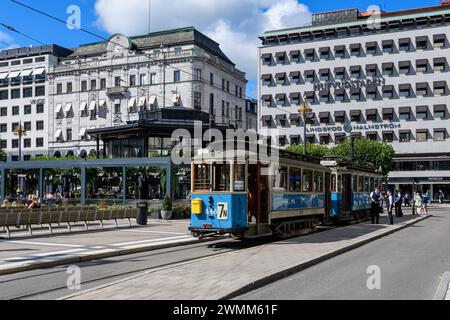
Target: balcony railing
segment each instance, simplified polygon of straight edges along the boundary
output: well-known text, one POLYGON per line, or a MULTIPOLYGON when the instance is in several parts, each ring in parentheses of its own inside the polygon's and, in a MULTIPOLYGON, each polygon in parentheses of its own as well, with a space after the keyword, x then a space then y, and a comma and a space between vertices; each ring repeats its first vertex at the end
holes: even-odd
POLYGON ((127 90, 128 90, 126 87, 122 86, 116 86, 118 87, 107 88, 107 92, 106 92, 108 96, 126 96, 127 90))

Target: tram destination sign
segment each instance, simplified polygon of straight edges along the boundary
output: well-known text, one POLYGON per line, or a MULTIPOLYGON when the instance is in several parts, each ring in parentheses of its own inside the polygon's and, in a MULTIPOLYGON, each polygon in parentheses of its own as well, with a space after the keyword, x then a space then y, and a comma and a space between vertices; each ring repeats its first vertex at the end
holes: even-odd
POLYGON ((363 88, 365 87, 374 86, 378 87, 386 85, 386 79, 382 78, 373 78, 371 79, 359 79, 355 80, 337 81, 332 81, 318 82, 314 83, 314 91, 325 91, 331 89, 329 88, 342 89, 363 88))

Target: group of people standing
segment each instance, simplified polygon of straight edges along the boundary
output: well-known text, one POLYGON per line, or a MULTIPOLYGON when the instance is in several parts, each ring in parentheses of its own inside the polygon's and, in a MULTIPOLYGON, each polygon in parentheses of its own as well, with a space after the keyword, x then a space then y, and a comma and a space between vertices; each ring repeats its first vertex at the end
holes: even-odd
MULTIPOLYGON (((402 206, 404 202, 406 206, 411 206, 408 193, 403 196, 402 192, 396 190, 394 193, 389 189, 386 194, 382 193, 380 188, 378 187, 370 194, 371 208, 371 214, 372 224, 379 224, 379 218, 382 211, 383 203, 385 203, 388 215, 388 220, 390 225, 394 225, 394 211, 396 217, 402 217, 403 215, 402 206)), ((413 215, 422 215, 423 213, 428 216, 428 206, 430 202, 430 195, 428 190, 427 192, 423 194, 419 192, 415 194, 413 199, 415 208, 413 211, 413 215)))

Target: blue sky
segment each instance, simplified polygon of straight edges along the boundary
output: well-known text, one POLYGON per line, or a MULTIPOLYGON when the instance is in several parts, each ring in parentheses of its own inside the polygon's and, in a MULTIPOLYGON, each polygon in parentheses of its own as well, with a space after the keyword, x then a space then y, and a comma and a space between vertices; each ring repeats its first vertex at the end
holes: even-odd
MULTIPOLYGON (((68 48, 87 43, 99 41, 99 39, 92 36, 76 30, 70 30, 60 23, 30 11, 8 0, 0 0, 0 22, 12 26, 18 30, 44 43, 55 43, 68 48)), ((112 32, 120 29, 120 24, 98 22, 99 10, 95 8, 96 2, 106 2, 106 0, 19 0, 22 2, 66 20, 68 16, 66 10, 71 5, 78 5, 81 9, 81 19, 82 27, 106 37, 112 32)), ((439 0, 400 0, 392 1, 380 0, 376 1, 358 0, 342 1, 332 0, 326 1, 307 0, 299 2, 307 6, 310 12, 329 11, 355 7, 361 10, 365 9, 370 5, 377 5, 386 11, 390 11, 435 5, 439 4, 439 0)), ((213 27, 210 22, 202 24, 202 19, 207 15, 222 14, 219 8, 216 13, 209 11, 198 19, 194 15, 191 19, 185 18, 182 23, 196 26, 211 36, 217 35, 218 41, 222 43, 226 33, 217 33, 218 27, 213 27)), ((0 26, 0 49, 5 48, 5 43, 16 46, 39 45, 20 35, 12 33, 0 26)), ((230 24, 231 35, 242 35, 248 39, 256 39, 259 31, 249 30, 247 35, 245 29, 245 23, 239 23, 244 18, 236 16, 237 21, 229 21, 234 19, 229 17, 223 20, 230 24)), ((243 69, 248 73, 250 81, 248 91, 250 95, 255 96, 255 74, 251 68, 253 61, 249 64, 244 58, 241 64, 240 57, 231 52, 231 58, 243 69)), ((271 5, 271 1, 265 0, 244 0, 254 3, 257 10, 262 14, 266 10, 265 5, 271 5)), ((163 7, 167 0, 153 0, 155 8, 159 5, 161 10, 172 10, 172 6, 163 7)), ((252 7, 247 5, 244 9, 240 9, 242 3, 231 1, 231 7, 236 3, 236 10, 240 10, 239 14, 243 15, 242 10, 252 10, 252 7)), ((155 22, 154 29, 164 29, 164 22, 155 22)), ((132 1, 147 3, 147 0, 122 0, 121 4, 126 4, 132 1)), ((141 25, 146 25, 145 18, 141 16, 141 25)), ((167 28, 177 26, 170 22, 167 28)), ((273 2, 281 2, 290 0, 273 0, 273 2)), ((107 4, 118 1, 108 0, 107 4)), ((187 0, 177 0, 181 3, 187 0)), ((232 10, 227 14, 232 15, 232 10)), ((108 19, 107 14, 103 18, 108 19)), ((228 53, 225 47, 224 52, 228 53)))

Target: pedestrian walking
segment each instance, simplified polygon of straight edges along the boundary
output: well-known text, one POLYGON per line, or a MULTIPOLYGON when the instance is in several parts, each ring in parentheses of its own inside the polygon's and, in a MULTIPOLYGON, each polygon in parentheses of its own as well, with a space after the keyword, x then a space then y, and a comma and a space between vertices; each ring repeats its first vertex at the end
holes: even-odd
POLYGON ((381 196, 380 188, 378 187, 374 189, 374 191, 370 193, 371 209, 371 214, 372 224, 379 224, 380 208, 380 203, 382 195, 381 196))
POLYGON ((428 207, 430 203, 430 194, 428 190, 423 196, 422 203, 422 208, 426 217, 428 214, 428 207))
POLYGON ((442 190, 439 190, 438 195, 438 200, 440 204, 442 204, 444 199, 444 194, 442 190))
POLYGON ((416 214, 420 216, 422 212, 423 208, 423 200, 421 192, 417 192, 414 199, 415 204, 416 214))
POLYGON ((388 215, 389 225, 393 225, 394 223, 393 211, 394 207, 394 196, 390 190, 387 192, 387 196, 386 199, 388 215))
POLYGON ((403 199, 401 191, 396 191, 395 194, 394 203, 395 201, 395 213, 396 217, 402 217, 403 215, 402 207, 403 199))
POLYGON ((410 196, 410 195, 407 191, 404 197, 405 208, 406 207, 411 207, 410 196))

